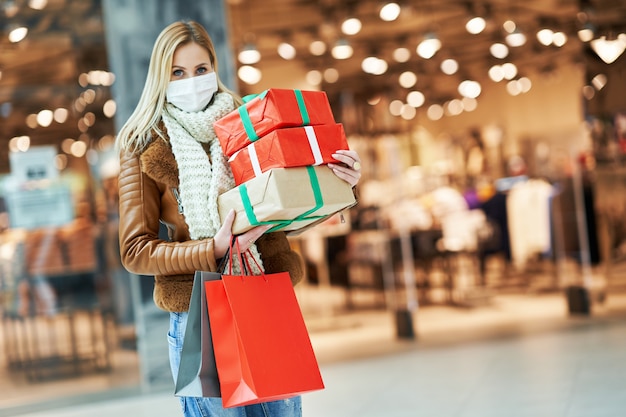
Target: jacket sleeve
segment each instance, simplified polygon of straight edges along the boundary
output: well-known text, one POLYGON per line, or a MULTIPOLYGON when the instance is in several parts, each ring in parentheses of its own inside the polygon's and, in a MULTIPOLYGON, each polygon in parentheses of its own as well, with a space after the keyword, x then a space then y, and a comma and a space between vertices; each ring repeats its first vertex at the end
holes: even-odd
POLYGON ((126 154, 122 154, 120 158, 119 193, 120 228, 119 232, 121 261, 125 268, 130 272, 143 275, 173 275, 192 274, 197 270, 212 271, 216 270, 212 239, 194 240, 183 242, 170 242, 159 238, 161 203, 161 193, 156 182, 141 171, 139 157, 126 154))

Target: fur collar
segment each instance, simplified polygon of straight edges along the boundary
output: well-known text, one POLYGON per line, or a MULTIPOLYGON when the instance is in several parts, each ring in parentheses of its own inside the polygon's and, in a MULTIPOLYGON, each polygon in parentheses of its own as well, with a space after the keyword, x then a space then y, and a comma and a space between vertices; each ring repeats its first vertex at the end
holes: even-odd
POLYGON ((142 171, 152 179, 158 182, 163 183, 172 188, 177 188, 179 185, 179 175, 178 166, 171 148, 170 143, 158 137, 150 143, 140 156, 142 171))

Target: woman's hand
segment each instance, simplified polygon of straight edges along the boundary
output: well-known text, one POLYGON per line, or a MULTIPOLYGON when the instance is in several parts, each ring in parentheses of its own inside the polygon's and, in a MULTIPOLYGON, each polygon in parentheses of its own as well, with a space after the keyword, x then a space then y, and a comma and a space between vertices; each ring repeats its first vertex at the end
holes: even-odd
MULTIPOLYGON (((214 243, 214 255, 217 260, 225 256, 230 246, 233 236, 231 231, 233 223, 235 219, 235 210, 231 209, 227 215, 221 227, 215 235, 213 239, 214 243)), ((273 226, 271 225, 264 225, 262 226, 258 226, 242 234, 237 236, 239 247, 242 253, 249 249, 252 244, 268 230, 273 226)))
POLYGON ((357 185, 361 177, 361 164, 359 156, 356 151, 350 150, 339 150, 331 156, 341 163, 329 163, 328 165, 338 177, 347 182, 353 187, 357 185))

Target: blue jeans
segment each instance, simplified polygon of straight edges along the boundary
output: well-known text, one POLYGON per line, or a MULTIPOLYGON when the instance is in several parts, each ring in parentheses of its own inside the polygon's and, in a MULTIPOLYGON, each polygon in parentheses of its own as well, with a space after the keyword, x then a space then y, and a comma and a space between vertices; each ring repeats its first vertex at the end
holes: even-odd
MULTIPOLYGON (((221 398, 189 397, 179 397, 184 417, 301 417, 301 396, 288 399, 225 409, 222 406, 221 398)), ((170 365, 174 379, 177 378, 188 314, 189 313, 170 313, 170 325, 168 335, 170 365)))

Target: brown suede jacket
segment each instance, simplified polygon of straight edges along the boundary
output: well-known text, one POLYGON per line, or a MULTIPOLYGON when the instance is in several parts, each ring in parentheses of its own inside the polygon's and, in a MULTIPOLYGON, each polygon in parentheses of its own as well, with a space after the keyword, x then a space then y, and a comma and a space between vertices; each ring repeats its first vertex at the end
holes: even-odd
MULTIPOLYGON (((175 193, 179 184, 178 167, 169 143, 161 139, 155 139, 141 154, 133 155, 123 153, 120 158, 119 192, 121 260, 126 269, 135 274, 155 276, 154 300, 157 306, 166 311, 179 312, 188 310, 195 270, 216 271, 217 265, 213 250, 213 239, 191 240, 184 216, 180 213, 175 193), (167 227, 169 240, 159 238, 160 223, 167 227)), ((300 256, 291 249, 285 234, 281 232, 265 234, 256 242, 267 273, 289 272, 294 285, 304 277, 300 256)))

